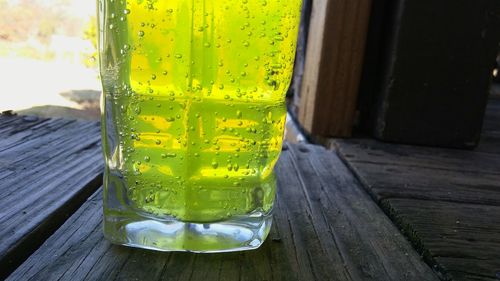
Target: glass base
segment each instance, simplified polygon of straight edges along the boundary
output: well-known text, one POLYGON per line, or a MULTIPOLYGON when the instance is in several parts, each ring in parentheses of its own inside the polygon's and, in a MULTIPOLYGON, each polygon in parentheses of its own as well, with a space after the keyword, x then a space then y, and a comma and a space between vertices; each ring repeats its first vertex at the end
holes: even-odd
POLYGON ((222 221, 206 223, 185 222, 173 219, 166 219, 160 220, 139 216, 135 214, 134 218, 112 214, 106 214, 104 222, 104 234, 107 239, 114 244, 161 251, 178 251, 204 253, 225 252, 249 250, 258 248, 265 240, 269 232, 272 222, 272 214, 257 213, 244 216, 238 216, 222 221))
POLYGON ((206 253, 238 251, 256 249, 264 242, 270 230, 272 222, 272 206, 268 211, 264 211, 259 203, 258 207, 249 213, 230 216, 222 219, 209 221, 191 221, 167 215, 158 216, 135 207, 128 197, 126 185, 118 172, 106 172, 104 182, 103 204, 104 220, 104 237, 114 244, 161 251, 174 251, 206 253))

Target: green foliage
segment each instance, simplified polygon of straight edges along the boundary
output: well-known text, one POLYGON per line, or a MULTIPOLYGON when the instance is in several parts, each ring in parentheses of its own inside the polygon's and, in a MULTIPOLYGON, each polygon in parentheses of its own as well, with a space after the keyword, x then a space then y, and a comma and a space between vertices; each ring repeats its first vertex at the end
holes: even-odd
POLYGON ((91 41, 94 48, 97 48, 97 21, 95 17, 91 17, 89 21, 85 26, 84 31, 84 39, 91 41))
MULTIPOLYGON (((96 22, 95 17, 89 20, 85 26, 83 23, 82 16, 71 12, 66 12, 75 0, 54 0, 50 1, 30 0, 20 0, 16 1, 0 0, 0 56, 14 56, 45 60, 50 60, 60 56, 59 52, 63 52, 54 45, 52 41, 54 36, 66 37, 70 40, 76 37, 89 40, 96 50, 96 22)), ((85 65, 92 67, 96 65, 96 61, 97 55, 96 51, 89 51, 88 54, 80 54, 85 65)))
POLYGON ((83 63, 89 68, 93 68, 97 66, 98 53, 97 52, 97 21, 95 17, 91 17, 84 27, 83 38, 91 42, 93 47, 93 52, 88 54, 84 54, 84 59, 83 63))

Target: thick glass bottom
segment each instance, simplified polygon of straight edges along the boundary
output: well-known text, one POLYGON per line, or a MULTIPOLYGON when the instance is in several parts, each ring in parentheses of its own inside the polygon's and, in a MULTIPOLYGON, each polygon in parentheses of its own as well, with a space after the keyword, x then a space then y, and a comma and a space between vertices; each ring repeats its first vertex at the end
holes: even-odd
MULTIPOLYGON (((270 190, 270 192, 252 193, 248 205, 253 211, 237 214, 227 212, 227 216, 215 219, 210 214, 224 210, 224 204, 218 209, 208 203, 206 208, 200 210, 208 212, 207 220, 200 215, 179 217, 165 214, 150 212, 143 208, 139 208, 128 196, 129 189, 120 173, 116 171, 108 171, 105 173, 103 206, 104 210, 104 236, 110 241, 115 244, 161 251, 178 251, 203 253, 224 252, 247 250, 258 248, 265 240, 269 232, 272 221, 272 201, 267 204, 267 209, 263 209, 263 201, 261 194, 273 193, 275 185, 264 182, 255 186, 254 190, 270 190)), ((191 209, 187 203, 183 213, 193 213, 195 209, 191 209)), ((178 197, 174 205, 183 205, 183 197, 178 197)), ((200 198, 199 202, 207 203, 207 199, 200 198)), ((196 193, 186 193, 192 199, 196 193)), ((274 177, 270 177, 269 181, 274 182, 274 177)), ((226 197, 219 197, 220 201, 226 197)), ((233 197, 234 201, 240 197, 233 197)), ((238 192, 238 196, 244 193, 238 192)), ((233 189, 242 187, 232 187, 233 189)))
POLYGON ((108 214, 105 209, 104 234, 107 239, 115 244, 161 251, 178 251, 204 253, 238 251, 256 249, 265 241, 270 229, 272 221, 272 215, 259 213, 233 217, 226 220, 208 223, 183 222, 173 218, 160 220, 140 216, 136 214, 132 217, 125 214, 121 214, 114 212, 108 214))

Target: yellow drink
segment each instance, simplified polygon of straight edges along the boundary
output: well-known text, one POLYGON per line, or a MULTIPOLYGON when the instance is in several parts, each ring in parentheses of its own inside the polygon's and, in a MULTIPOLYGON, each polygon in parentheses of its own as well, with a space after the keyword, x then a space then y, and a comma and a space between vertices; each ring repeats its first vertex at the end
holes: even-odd
MULTIPOLYGON (((134 211, 145 217, 170 218, 184 222, 204 223, 221 221, 250 214, 269 214, 276 194, 273 168, 280 153, 286 113, 284 99, 292 73, 301 0, 160 0, 107 0, 101 3, 101 68, 105 97, 104 151, 109 164, 106 173, 107 193, 111 193, 134 211)), ((105 200, 105 215, 117 215, 113 207, 107 207, 105 200)))

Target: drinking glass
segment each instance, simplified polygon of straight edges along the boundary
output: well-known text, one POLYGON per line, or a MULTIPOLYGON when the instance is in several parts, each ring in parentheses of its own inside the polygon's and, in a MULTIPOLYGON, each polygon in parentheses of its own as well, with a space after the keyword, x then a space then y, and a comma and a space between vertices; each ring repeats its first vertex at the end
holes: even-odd
POLYGON ((302 0, 99 0, 98 5, 100 68, 103 88, 102 109, 102 123, 103 149, 106 163, 104 185, 104 234, 112 243, 164 251, 219 252, 252 249, 260 246, 268 234, 272 220, 272 210, 276 192, 276 184, 273 169, 280 153, 286 115, 285 94, 291 80, 302 0))

